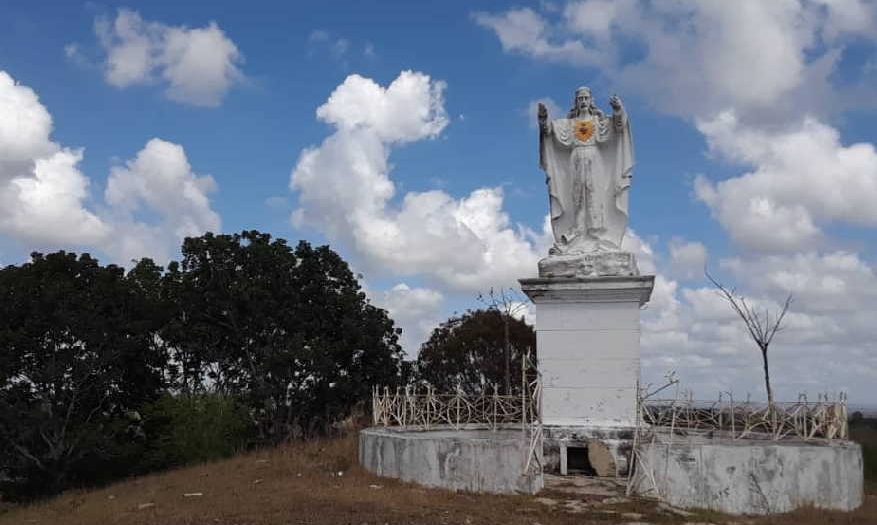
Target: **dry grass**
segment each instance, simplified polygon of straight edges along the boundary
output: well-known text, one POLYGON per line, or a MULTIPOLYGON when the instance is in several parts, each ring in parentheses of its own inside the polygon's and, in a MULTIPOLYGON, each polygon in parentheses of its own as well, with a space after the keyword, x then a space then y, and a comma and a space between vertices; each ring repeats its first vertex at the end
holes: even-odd
MULTIPOLYGON (((584 513, 573 513, 557 506, 549 507, 528 496, 495 496, 453 493, 441 490, 430 490, 370 475, 356 465, 356 442, 354 436, 345 439, 299 444, 243 455, 232 459, 129 480, 99 490, 70 492, 46 502, 27 507, 0 510, 0 524, 60 524, 83 525, 125 524, 171 525, 182 524, 238 525, 277 524, 495 524, 546 524, 618 523, 637 520, 623 517, 622 513, 636 512, 643 515, 641 520, 653 523, 684 523, 686 519, 657 511, 654 502, 641 500, 584 513), (188 492, 203 495, 185 497, 188 492)), ((752 523, 801 524, 877 524, 877 496, 870 495, 862 509, 850 514, 808 510, 787 515, 748 521, 752 523)), ((732 518, 710 513, 700 513, 687 521, 733 522, 732 518)))

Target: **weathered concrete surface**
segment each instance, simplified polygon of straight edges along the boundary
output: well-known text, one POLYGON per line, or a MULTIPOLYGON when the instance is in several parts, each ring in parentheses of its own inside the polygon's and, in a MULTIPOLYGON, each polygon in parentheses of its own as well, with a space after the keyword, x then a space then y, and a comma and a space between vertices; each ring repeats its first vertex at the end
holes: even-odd
POLYGON ((623 277, 523 279, 519 281, 523 292, 535 303, 537 311, 536 326, 539 367, 543 381, 542 415, 544 424, 564 426, 634 426, 636 421, 636 388, 640 375, 640 309, 649 299, 654 283, 654 276, 630 276, 623 277))
POLYGON ((634 431, 634 427, 571 426, 546 425, 543 429, 544 435, 544 452, 543 459, 546 473, 561 473, 561 450, 565 447, 587 447, 589 451, 589 459, 593 467, 597 470, 597 466, 591 458, 591 444, 598 441, 601 447, 610 454, 614 469, 613 473, 596 471, 601 476, 622 476, 627 474, 632 446, 634 431))
POLYGON ((701 437, 677 438, 669 445, 660 441, 636 446, 642 462, 638 462, 632 481, 633 491, 638 494, 657 496, 674 506, 686 508, 705 508, 732 514, 763 514, 789 512, 797 508, 810 505, 824 509, 852 510, 860 506, 863 498, 863 468, 861 448, 857 443, 845 441, 827 443, 746 439, 740 440, 701 437))
POLYGON ((524 469, 529 442, 520 430, 439 430, 421 431, 374 427, 360 431, 359 448, 359 457, 361 465, 372 473, 432 487, 441 487, 456 490, 505 494, 516 493, 536 494, 543 486, 542 473, 526 473, 524 469))

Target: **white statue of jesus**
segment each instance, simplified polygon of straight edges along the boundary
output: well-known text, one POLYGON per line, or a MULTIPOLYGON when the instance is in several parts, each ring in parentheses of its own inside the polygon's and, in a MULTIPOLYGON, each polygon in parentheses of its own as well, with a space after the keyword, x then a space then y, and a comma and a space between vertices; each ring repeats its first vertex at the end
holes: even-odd
POLYGON ((590 89, 586 86, 576 89, 574 104, 567 118, 549 120, 547 110, 541 102, 538 107, 538 117, 540 132, 540 166, 546 173, 549 193, 551 221, 555 243, 549 254, 558 256, 620 251, 628 220, 628 194, 634 162, 633 146, 628 120, 620 99, 615 95, 609 100, 613 113, 608 117, 594 105, 590 89))

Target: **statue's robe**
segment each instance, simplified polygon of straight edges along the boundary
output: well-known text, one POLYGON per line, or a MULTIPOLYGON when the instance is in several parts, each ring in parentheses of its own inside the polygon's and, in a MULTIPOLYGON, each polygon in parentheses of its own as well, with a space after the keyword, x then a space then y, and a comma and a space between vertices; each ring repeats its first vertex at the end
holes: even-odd
POLYGON ((549 125, 548 133, 540 133, 540 166, 546 172, 550 203, 550 217, 555 240, 555 251, 561 253, 574 253, 598 250, 618 250, 627 227, 629 190, 634 161, 632 139, 626 114, 622 113, 606 117, 599 113, 581 118, 555 119, 549 125))

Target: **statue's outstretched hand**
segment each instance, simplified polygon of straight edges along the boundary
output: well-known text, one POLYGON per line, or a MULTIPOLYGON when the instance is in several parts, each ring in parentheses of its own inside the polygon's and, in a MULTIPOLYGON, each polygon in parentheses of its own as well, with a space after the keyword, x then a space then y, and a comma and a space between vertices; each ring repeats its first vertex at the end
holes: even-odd
POLYGON ((617 95, 613 95, 610 99, 609 103, 613 111, 618 112, 622 110, 622 103, 620 99, 617 95))

